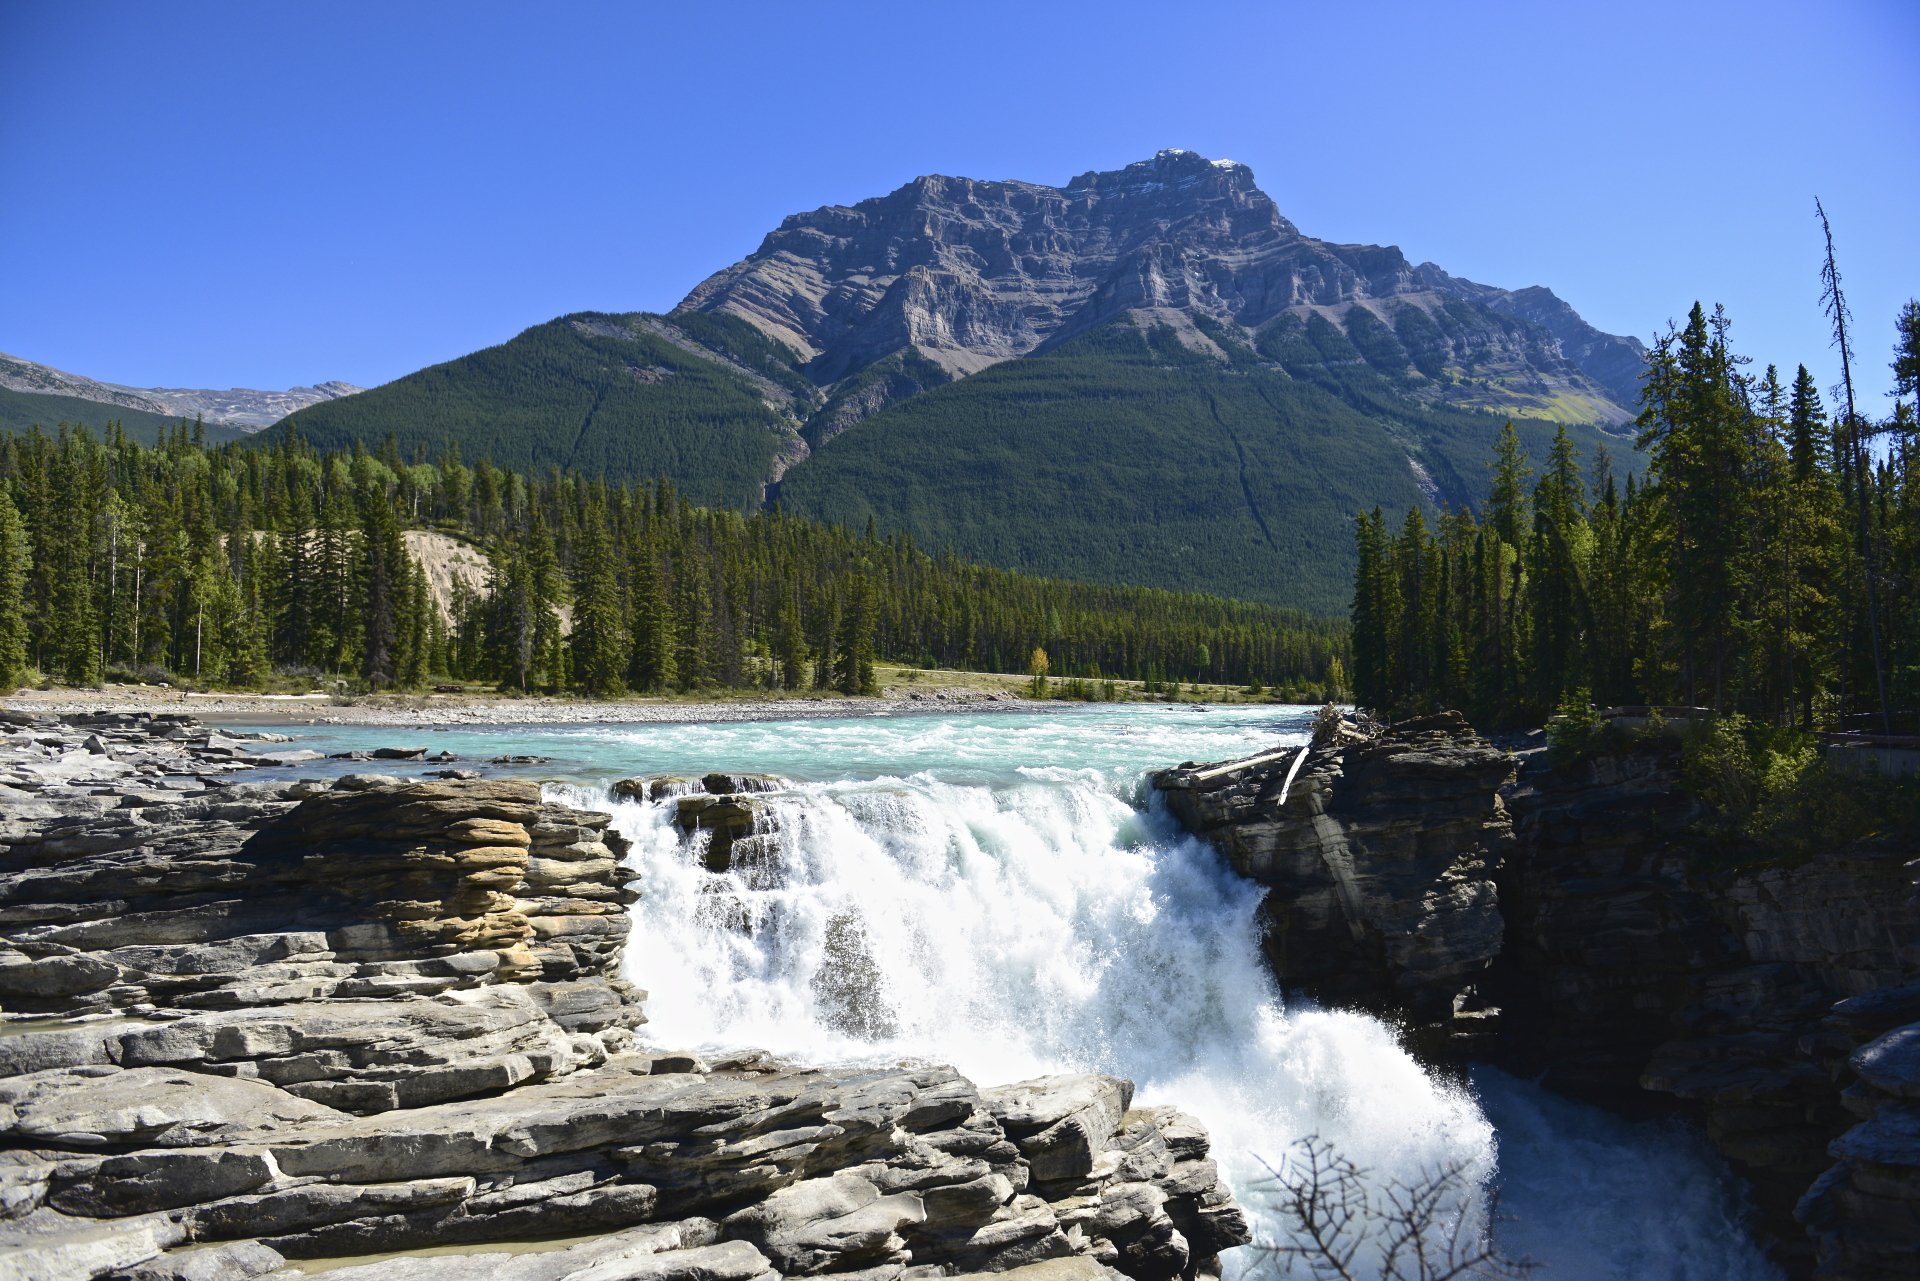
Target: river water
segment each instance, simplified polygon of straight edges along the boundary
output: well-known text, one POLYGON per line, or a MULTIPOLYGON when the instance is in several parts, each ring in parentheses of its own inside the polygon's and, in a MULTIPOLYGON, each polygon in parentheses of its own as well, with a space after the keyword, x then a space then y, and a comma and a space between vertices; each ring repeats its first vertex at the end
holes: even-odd
POLYGON ((1704 1141, 1673 1125, 1630 1124, 1487 1068, 1458 1083, 1435 1078, 1402 1050, 1392 1030, 1369 1016, 1282 1000, 1264 967, 1253 917, 1260 893, 1158 808, 1145 781, 1151 770, 1187 760, 1221 760, 1304 739, 1310 708, 1117 705, 1038 713, 923 715, 691 725, 534 726, 415 735, 392 729, 313 728, 298 745, 334 750, 405 742, 480 760, 506 753, 539 755, 557 798, 614 812, 641 876, 626 975, 648 992, 648 1040, 672 1048, 760 1048, 813 1061, 928 1059, 950 1063, 985 1085, 1059 1071, 1098 1070, 1134 1079, 1139 1104, 1175 1103, 1207 1123, 1221 1165, 1267 1239, 1285 1229, 1261 1203, 1262 1161, 1279 1162, 1296 1140, 1314 1134, 1381 1179, 1457 1162, 1500 1201, 1502 1244, 1545 1264, 1547 1278, 1736 1281, 1777 1275, 1738 1228, 1739 1190, 1704 1141), (606 783, 618 776, 762 772, 788 781, 763 801, 772 821, 752 866, 714 875, 671 823, 670 805, 607 801, 606 783))

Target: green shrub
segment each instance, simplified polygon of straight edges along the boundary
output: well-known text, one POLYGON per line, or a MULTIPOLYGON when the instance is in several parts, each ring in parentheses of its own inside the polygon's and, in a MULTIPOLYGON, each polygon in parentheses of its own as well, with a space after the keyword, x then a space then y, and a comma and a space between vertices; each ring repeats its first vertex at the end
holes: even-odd
POLYGON ((1749 722, 1739 713, 1693 722, 1683 740, 1682 779, 1687 791, 1708 805, 1726 827, 1739 828, 1759 800, 1763 772, 1749 739, 1749 722))
POLYGON ((1683 740, 1682 775, 1685 788, 1711 808, 1708 825, 1717 836, 1745 846, 1765 859, 1799 860, 1882 836, 1920 833, 1920 779, 1891 779, 1877 773, 1864 774, 1832 767, 1810 735, 1790 728, 1756 725, 1736 714, 1694 723, 1683 740))
POLYGON ((1591 703, 1591 693, 1584 688, 1565 693, 1545 730, 1549 748, 1549 757, 1556 764, 1565 764, 1593 756, 1603 750, 1607 735, 1607 724, 1591 703))

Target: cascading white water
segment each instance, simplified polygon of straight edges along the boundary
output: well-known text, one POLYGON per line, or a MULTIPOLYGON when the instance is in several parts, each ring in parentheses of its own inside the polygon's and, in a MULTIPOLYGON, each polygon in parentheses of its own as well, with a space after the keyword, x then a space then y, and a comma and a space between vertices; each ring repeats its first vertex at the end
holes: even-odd
MULTIPOLYGON (((1524 1228, 1510 1239, 1551 1266, 1552 1278, 1674 1277, 1675 1281, 1732 1281, 1772 1272, 1735 1229, 1724 1171, 1670 1134, 1641 1131, 1489 1073, 1476 1086, 1524 1122, 1504 1153, 1474 1091, 1433 1078, 1400 1048, 1391 1030, 1365 1014, 1284 1007, 1262 962, 1253 915, 1260 893, 1148 801, 1138 774, 1122 768, 1028 767, 805 782, 761 798, 768 821, 726 874, 705 871, 696 845, 672 826, 670 805, 623 802, 613 807, 642 878, 626 972, 648 995, 648 1040, 675 1048, 760 1048, 814 1062, 916 1058, 946 1062, 989 1085, 1053 1071, 1099 1070, 1133 1078, 1141 1103, 1176 1103, 1208 1124, 1222 1167, 1266 1236, 1282 1229, 1259 1205, 1260 1159, 1278 1160, 1296 1139, 1316 1134, 1377 1175, 1410 1177, 1447 1160, 1487 1177, 1506 1165, 1506 1208, 1524 1228)), ((604 808, 604 794, 581 787, 567 799, 604 808)))

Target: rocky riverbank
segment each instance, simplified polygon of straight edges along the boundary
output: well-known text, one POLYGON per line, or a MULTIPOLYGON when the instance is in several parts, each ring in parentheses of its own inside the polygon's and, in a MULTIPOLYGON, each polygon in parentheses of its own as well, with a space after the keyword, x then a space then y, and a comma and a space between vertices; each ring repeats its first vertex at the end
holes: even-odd
POLYGON ((1220 846, 1239 871, 1266 886, 1267 952, 1282 983, 1323 1000, 1406 1020, 1426 1053, 1489 1056, 1565 1090, 1628 1111, 1673 1110, 1694 1118, 1755 1192, 1758 1231, 1794 1272, 1838 1279, 1907 1277, 1920 1250, 1920 907, 1914 892, 1915 850, 1891 843, 1836 849, 1800 865, 1729 866, 1704 854, 1672 740, 1650 739, 1612 754, 1557 766, 1543 750, 1506 753, 1451 713, 1386 727, 1349 721, 1323 725, 1311 749, 1163 772, 1155 781, 1174 814, 1220 846))
POLYGON ((893 686, 877 697, 808 696, 744 697, 724 701, 637 697, 613 700, 450 693, 334 697, 322 694, 194 693, 156 686, 115 686, 99 691, 63 689, 17 691, 6 696, 16 714, 52 718, 112 713, 227 723, 398 726, 580 724, 707 723, 981 711, 1047 711, 1060 705, 1024 699, 1006 689, 955 687, 916 689, 893 686))
POLYGON ((1135 1109, 1125 1080, 1078 1074, 985 1089, 934 1063, 823 1070, 748 1051, 712 1058, 647 1043, 643 994, 619 978, 635 892, 607 816, 549 803, 526 781, 348 776, 330 783, 247 783, 240 751, 187 719, 130 715, 59 721, 14 714, 0 727, 0 1271, 20 1280, 232 1281, 328 1268, 336 1281, 617 1281, 755 1281, 821 1273, 873 1281, 1012 1270, 1029 1281, 1171 1280, 1214 1270, 1219 1252, 1248 1239, 1242 1214, 1218 1177, 1202 1126, 1173 1108, 1135 1109))

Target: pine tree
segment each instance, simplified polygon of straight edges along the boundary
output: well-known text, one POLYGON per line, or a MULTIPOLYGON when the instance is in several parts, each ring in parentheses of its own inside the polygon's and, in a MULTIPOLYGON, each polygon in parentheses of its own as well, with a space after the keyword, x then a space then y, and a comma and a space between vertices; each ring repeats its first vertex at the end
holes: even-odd
POLYGON ((664 691, 676 683, 677 677, 675 662, 675 637, 669 596, 660 562, 650 543, 644 546, 634 571, 633 646, 629 667, 630 678, 634 688, 648 692, 664 691))
POLYGON ((531 667, 528 677, 532 688, 552 688, 565 683, 563 633, 559 611, 567 602, 565 583, 554 538, 540 507, 534 506, 527 532, 526 587, 530 594, 528 605, 531 612, 531 667))
POLYGON ((789 595, 781 609, 776 647, 781 687, 789 691, 799 690, 806 682, 808 653, 799 607, 789 595))
POLYGON ((1854 507, 1859 564, 1860 606, 1882 731, 1891 730, 1891 710, 1883 650, 1878 557, 1873 532, 1872 466, 1868 441, 1870 426, 1856 405, 1852 375, 1851 315, 1842 290, 1831 227, 1820 201, 1816 198, 1816 210, 1826 244, 1822 270, 1822 300, 1841 359, 1843 401, 1836 435, 1838 471, 1854 507))
POLYGON ((830 588, 820 609, 815 650, 815 665, 814 686, 817 690, 830 688, 840 665, 841 617, 841 604, 838 590, 830 588))
POLYGON ((1821 447, 1820 442, 1824 434, 1825 414, 1818 391, 1806 366, 1802 364, 1798 368, 1790 394, 1789 417, 1789 451, 1795 479, 1801 481, 1809 480, 1820 463, 1821 447))
POLYGON ((25 523, 11 495, 11 485, 0 480, 0 689, 11 690, 23 677, 27 669, 29 632, 26 591, 32 563, 32 550, 25 523))
POLYGON ((409 554, 404 559, 406 584, 405 603, 399 635, 400 645, 396 669, 397 683, 404 688, 418 688, 425 684, 431 672, 434 625, 437 619, 425 570, 409 554))
POLYGON ((1353 679, 1355 699, 1364 707, 1387 708, 1398 697, 1392 677, 1390 653, 1392 623, 1389 618, 1383 583, 1389 570, 1382 528, 1384 517, 1378 507, 1371 513, 1356 517, 1355 532, 1358 559, 1351 619, 1355 665, 1353 679))
POLYGON ((391 507, 384 494, 370 490, 363 496, 364 521, 362 534, 363 592, 361 674, 371 689, 380 690, 398 685, 406 658, 404 650, 410 635, 410 560, 391 507))
POLYGON ((1592 535, 1586 519, 1585 490, 1576 452, 1563 427, 1557 430, 1547 466, 1534 492, 1534 535, 1530 560, 1534 589, 1532 593, 1532 670, 1536 711, 1542 713, 1559 705, 1565 695, 1593 685, 1586 666, 1585 638, 1590 625, 1586 575, 1592 535))
POLYGON ((77 686, 93 685, 99 676, 99 658, 90 565, 93 549, 93 494, 80 439, 71 436, 62 442, 55 489, 62 497, 47 521, 49 536, 42 544, 48 587, 48 667, 67 684, 77 686))
POLYGON ((605 512, 597 507, 587 513, 576 563, 572 641, 574 679, 581 691, 593 697, 614 696, 625 692, 624 675, 632 646, 625 624, 625 609, 620 596, 607 536, 605 512))
POLYGON ((690 554, 682 557, 676 566, 674 612, 676 687, 685 693, 709 684, 713 645, 709 568, 699 556, 690 554))
POLYGON ((851 579, 847 590, 846 641, 839 655, 835 686, 842 694, 857 695, 876 692, 875 671, 876 600, 872 581, 863 574, 855 574, 851 579))
POLYGON ((1519 548, 1531 526, 1528 496, 1531 473, 1525 451, 1512 420, 1507 420, 1496 439, 1491 491, 1487 502, 1485 523, 1494 535, 1510 547, 1519 548))

